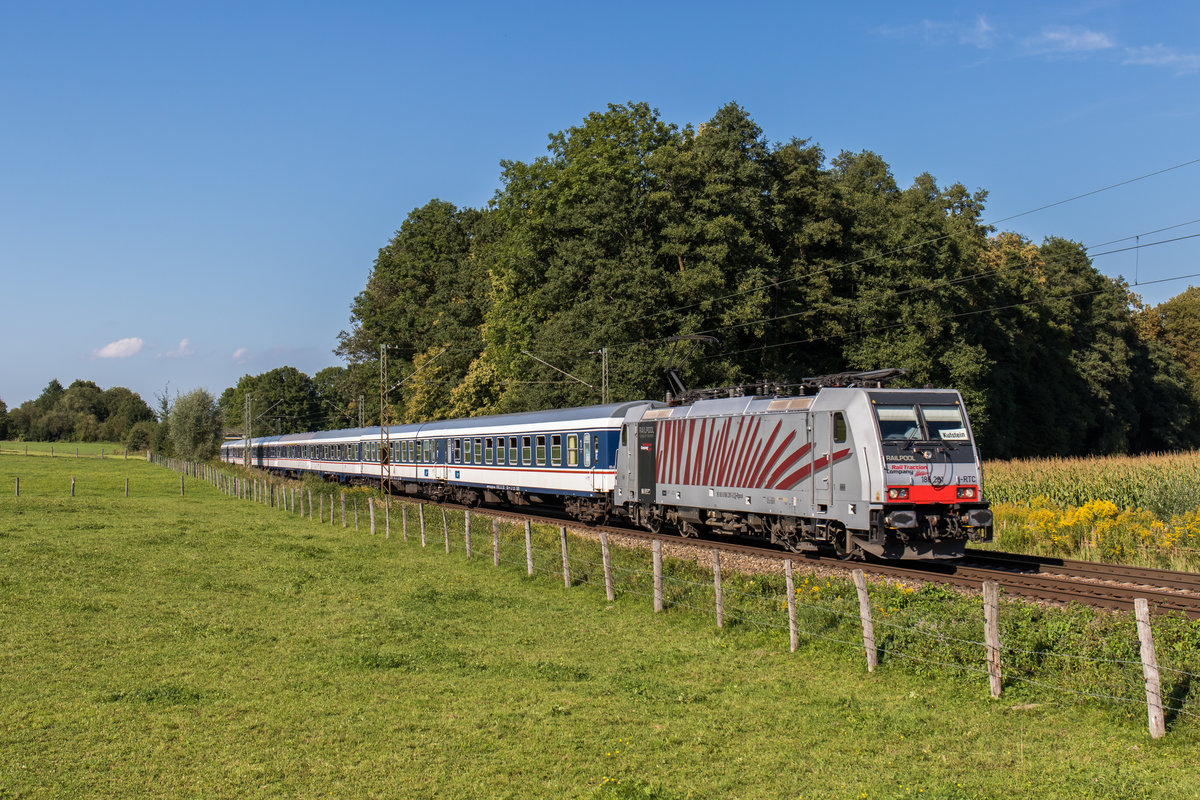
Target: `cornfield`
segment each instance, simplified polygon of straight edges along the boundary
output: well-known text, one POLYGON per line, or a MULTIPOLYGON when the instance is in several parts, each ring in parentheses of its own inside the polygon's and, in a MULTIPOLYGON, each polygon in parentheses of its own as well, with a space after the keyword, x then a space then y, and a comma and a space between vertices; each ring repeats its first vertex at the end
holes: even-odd
POLYGON ((985 490, 995 512, 995 548, 1008 551, 1192 570, 1200 569, 1200 451, 1132 457, 1124 456, 997 462, 985 464, 985 490))
POLYGON ((1063 507, 1080 507, 1097 500, 1107 501, 1124 510, 1146 510, 1162 521, 1200 508, 1200 451, 1139 456, 1116 456, 987 462, 984 467, 985 492, 990 502, 1019 505, 1048 501, 1063 507))

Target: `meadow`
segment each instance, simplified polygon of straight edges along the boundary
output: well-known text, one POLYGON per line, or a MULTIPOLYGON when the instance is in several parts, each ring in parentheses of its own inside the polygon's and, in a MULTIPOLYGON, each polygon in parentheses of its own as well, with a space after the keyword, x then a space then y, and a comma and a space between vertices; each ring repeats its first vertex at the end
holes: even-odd
POLYGON ((113 442, 46 442, 0 441, 0 454, 10 454, 36 456, 52 456, 58 458, 117 458, 122 459, 138 457, 144 458, 144 453, 126 455, 126 450, 123 445, 113 442))
POLYGON ((996 520, 993 549, 1194 571, 1200 570, 1200 452, 1142 455, 990 462, 984 465, 985 493, 993 504, 996 520))
MULTIPOLYGON (((0 497, 0 637, 5 655, 0 691, 0 797, 413 797, 995 797, 1200 797, 1194 755, 1200 732, 1192 718, 1177 718, 1162 741, 1147 738, 1144 707, 1112 707, 1014 684, 1000 701, 990 700, 979 675, 886 657, 873 675, 861 667, 861 646, 835 622, 815 623, 794 654, 779 629, 744 623, 762 577, 730 582, 731 622, 721 631, 676 594, 658 616, 635 584, 623 586, 615 603, 607 603, 581 554, 570 590, 554 572, 556 531, 537 531, 540 571, 528 579, 517 531, 506 532, 504 564, 492 567, 488 537, 481 534, 469 562, 459 539, 446 555, 438 519, 422 549, 412 519, 406 543, 393 508, 391 538, 345 528, 228 497, 192 478, 181 498, 177 474, 142 461, 49 459, 0 455, 0 480, 21 476, 22 497, 0 497)), ((974 626, 979 610, 936 592, 894 589, 879 596, 881 619, 944 609, 974 626)), ((841 602, 845 582, 805 578, 796 592, 841 602)), ((1089 611, 1076 627, 1055 616, 1057 628, 1079 632, 1098 624, 1089 611)), ((618 570, 631 570, 644 553, 617 551, 618 570)), ((1186 625, 1166 647, 1196 648, 1186 625)), ((1010 634, 1042 617, 1011 613, 1010 634)), ((670 575, 687 576, 689 566, 668 562, 670 575)))

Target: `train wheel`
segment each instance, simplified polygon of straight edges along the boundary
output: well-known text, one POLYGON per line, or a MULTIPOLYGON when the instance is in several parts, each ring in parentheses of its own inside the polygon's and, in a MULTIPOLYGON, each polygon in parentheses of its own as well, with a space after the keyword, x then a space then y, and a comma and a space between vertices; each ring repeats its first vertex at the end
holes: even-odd
POLYGON ((857 545, 853 540, 853 534, 848 530, 839 525, 835 527, 832 525, 830 530, 836 555, 841 560, 850 560, 856 557, 861 557, 861 551, 857 545))

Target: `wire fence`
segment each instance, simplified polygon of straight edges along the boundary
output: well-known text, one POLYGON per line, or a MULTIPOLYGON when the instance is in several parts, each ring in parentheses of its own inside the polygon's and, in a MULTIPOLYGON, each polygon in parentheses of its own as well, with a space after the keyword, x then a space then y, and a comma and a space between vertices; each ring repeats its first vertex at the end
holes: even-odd
MULTIPOLYGON (((1072 624, 1070 616, 1020 602, 1004 603, 997 640, 989 643, 978 601, 937 585, 916 589, 890 584, 872 584, 865 612, 852 584, 842 578, 803 573, 789 598, 782 574, 742 574, 732 570, 713 578, 697 561, 655 558, 644 546, 611 546, 608 566, 595 532, 564 536, 558 526, 528 524, 483 512, 469 512, 469 536, 465 513, 409 499, 360 496, 367 505, 349 521, 334 516, 343 513, 346 492, 233 474, 212 467, 163 462, 167 466, 210 482, 227 495, 252 500, 319 523, 360 529, 365 515, 373 520, 372 532, 439 549, 568 586, 612 589, 616 596, 648 601, 668 613, 691 613, 717 619, 722 628, 758 636, 796 636, 801 647, 835 647, 848 658, 862 658, 866 624, 873 628, 874 653, 879 665, 936 677, 973 681, 993 674, 988 663, 989 647, 998 654, 1003 676, 992 686, 1027 700, 1100 703, 1129 715, 1148 708, 1154 734, 1154 713, 1142 644, 1131 620, 1115 614, 1098 631, 1093 623, 1072 624)), ((1200 625, 1175 617, 1157 617, 1154 634, 1161 663, 1154 670, 1166 724, 1175 726, 1200 717, 1200 625)))

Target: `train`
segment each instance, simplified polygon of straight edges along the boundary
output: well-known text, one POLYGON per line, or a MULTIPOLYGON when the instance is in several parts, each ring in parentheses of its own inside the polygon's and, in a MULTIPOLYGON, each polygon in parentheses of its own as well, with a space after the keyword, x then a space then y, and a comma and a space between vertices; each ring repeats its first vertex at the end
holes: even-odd
POLYGON ((315 474, 337 482, 380 485, 387 491, 436 501, 556 509, 584 523, 625 522, 655 532, 667 529, 685 537, 718 534, 758 537, 795 552, 831 550, 844 559, 950 559, 962 556, 967 543, 992 540, 992 514, 984 494, 979 454, 961 395, 953 389, 898 389, 867 386, 825 386, 812 393, 793 396, 741 396, 701 399, 686 404, 641 400, 586 407, 251 438, 223 443, 220 459, 291 477, 315 474))

